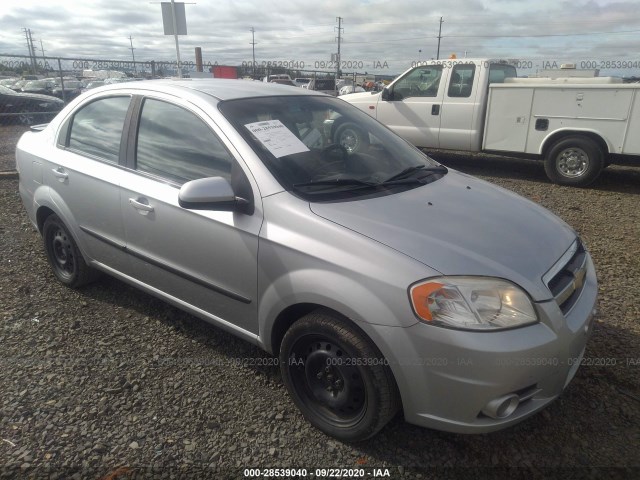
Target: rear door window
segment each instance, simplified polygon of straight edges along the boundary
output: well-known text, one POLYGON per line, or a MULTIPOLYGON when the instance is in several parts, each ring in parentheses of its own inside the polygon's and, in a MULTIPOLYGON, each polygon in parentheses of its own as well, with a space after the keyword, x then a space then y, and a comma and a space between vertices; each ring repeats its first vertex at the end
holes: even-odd
POLYGON ((470 97, 472 90, 476 66, 473 64, 460 64, 453 67, 449 84, 448 97, 452 97, 465 98, 470 97))
POLYGON ((69 125, 68 140, 62 144, 74 151, 92 156, 105 161, 115 163, 119 163, 121 140, 125 121, 131 98, 127 96, 101 98, 81 108, 73 117, 69 125))

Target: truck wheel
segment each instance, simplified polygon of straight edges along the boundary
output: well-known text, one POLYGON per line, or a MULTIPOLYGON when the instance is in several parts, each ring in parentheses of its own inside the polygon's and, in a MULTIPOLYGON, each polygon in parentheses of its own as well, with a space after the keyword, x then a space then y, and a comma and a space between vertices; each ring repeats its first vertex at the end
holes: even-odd
POLYGON ((336 128, 334 136, 334 143, 341 145, 345 148, 350 155, 361 151, 368 146, 369 140, 366 134, 358 127, 352 123, 344 123, 336 128))
POLYGON ((344 441, 362 441, 376 434, 397 412, 399 405, 399 397, 392 373, 381 354, 368 338, 352 326, 323 311, 315 311, 303 317, 292 325, 283 338, 279 360, 284 383, 293 401, 308 421, 323 432, 344 441))
POLYGON ((553 144, 545 159, 545 171, 549 179, 557 184, 575 186, 586 186, 594 182, 604 167, 605 163, 604 154, 600 146, 593 139, 583 136, 572 136, 563 138, 553 144))

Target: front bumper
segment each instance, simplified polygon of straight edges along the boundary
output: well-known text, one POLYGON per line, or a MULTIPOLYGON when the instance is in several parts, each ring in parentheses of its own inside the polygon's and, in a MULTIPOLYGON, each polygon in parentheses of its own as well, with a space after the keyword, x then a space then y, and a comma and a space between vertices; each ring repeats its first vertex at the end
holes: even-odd
POLYGON ((472 332, 441 328, 420 323, 407 328, 386 327, 369 325, 367 331, 387 359, 396 379, 402 399, 405 418, 408 422, 430 428, 461 433, 479 433, 497 430, 517 423, 538 411, 558 397, 576 373, 592 330, 597 294, 597 282, 593 262, 588 258, 587 272, 584 286, 571 310, 564 316, 555 301, 537 303, 536 307, 541 321, 535 325, 498 332, 472 332), (518 401, 515 410, 502 418, 493 418, 482 412, 492 400, 516 394, 518 401))

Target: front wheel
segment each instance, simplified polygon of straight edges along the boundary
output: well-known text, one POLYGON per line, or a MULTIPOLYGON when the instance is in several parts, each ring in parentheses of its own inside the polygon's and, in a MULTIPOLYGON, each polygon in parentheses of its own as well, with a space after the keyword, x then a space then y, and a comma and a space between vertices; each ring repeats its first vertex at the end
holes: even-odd
POLYGON ((28 126, 34 125, 36 122, 36 118, 35 114, 34 114, 27 109, 23 109, 19 114, 18 116, 18 120, 21 125, 28 126))
POLYGON ((605 166, 604 154, 601 147, 593 139, 583 136, 572 136, 558 140, 550 149, 545 160, 545 171, 549 179, 558 184, 576 186, 586 186, 594 182, 605 166))
POLYGON ((98 272, 87 265, 74 239, 60 218, 56 215, 52 214, 45 220, 43 228, 43 237, 45 250, 54 274, 59 281, 65 285, 72 288, 77 288, 94 280, 99 276, 98 272))
POLYGON ((305 316, 292 325, 284 336, 280 352, 280 367, 285 385, 292 399, 308 421, 327 434, 344 441, 362 441, 374 435, 397 413, 399 402, 397 388, 390 369, 376 347, 359 331, 349 324, 321 311, 316 311, 305 316))

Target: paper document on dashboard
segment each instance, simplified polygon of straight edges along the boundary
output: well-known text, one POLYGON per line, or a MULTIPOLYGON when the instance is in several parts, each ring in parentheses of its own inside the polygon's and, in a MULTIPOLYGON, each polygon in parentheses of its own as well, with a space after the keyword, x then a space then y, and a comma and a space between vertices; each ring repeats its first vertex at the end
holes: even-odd
POLYGON ((245 126, 269 151, 274 157, 278 158, 293 154, 306 152, 310 149, 284 125, 278 120, 270 120, 246 124, 245 126))

